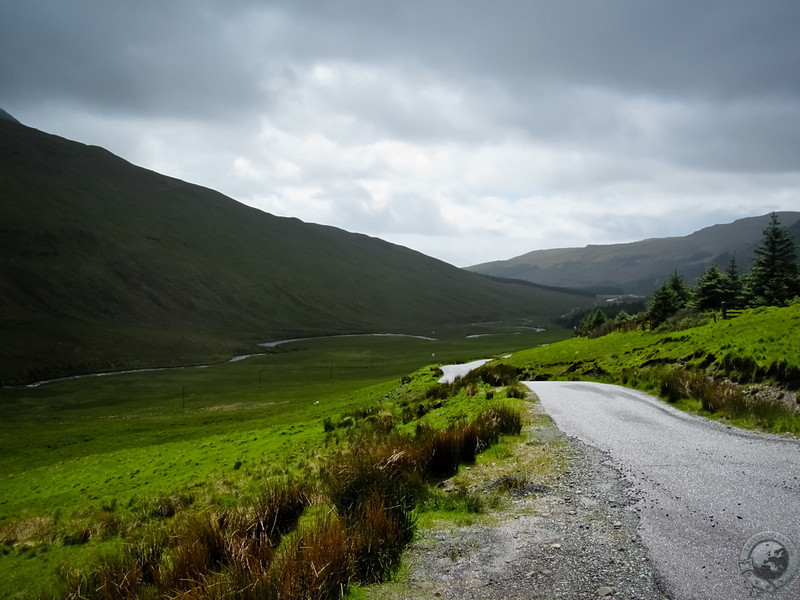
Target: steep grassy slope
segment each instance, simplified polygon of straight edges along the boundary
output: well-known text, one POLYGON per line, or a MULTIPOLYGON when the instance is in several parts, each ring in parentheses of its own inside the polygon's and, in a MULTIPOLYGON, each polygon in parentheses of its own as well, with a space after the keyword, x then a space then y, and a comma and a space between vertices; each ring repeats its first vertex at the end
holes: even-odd
POLYGON ((438 324, 504 318, 548 319, 586 302, 586 298, 565 292, 482 277, 384 241, 294 219, 276 217, 243 205, 213 191, 136 167, 104 150, 49 135, 8 120, 0 120, 0 334, 0 382, 21 381, 67 373, 133 366, 175 364, 222 359, 267 339, 304 334, 386 330, 425 331, 438 324))
MULTIPOLYGON (((681 273, 690 281, 699 276, 713 262, 725 269, 734 254, 741 270, 748 269, 755 247, 760 243, 763 230, 769 223, 769 215, 738 220, 733 223, 708 227, 687 236, 652 239, 627 244, 591 245, 584 248, 571 248, 534 251, 508 260, 487 263, 470 267, 470 271, 503 277, 516 278, 543 284, 595 290, 600 293, 626 293, 649 294, 675 270, 681 273)), ((778 214, 782 225, 792 231, 800 242, 800 212, 783 212, 778 214)))

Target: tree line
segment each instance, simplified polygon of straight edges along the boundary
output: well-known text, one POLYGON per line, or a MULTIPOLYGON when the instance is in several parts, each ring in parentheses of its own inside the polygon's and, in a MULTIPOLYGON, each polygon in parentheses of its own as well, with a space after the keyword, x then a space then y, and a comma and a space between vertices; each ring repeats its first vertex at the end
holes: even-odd
POLYGON ((793 234, 781 225, 777 216, 773 211, 768 227, 764 228, 761 242, 754 252, 752 265, 746 273, 741 274, 734 256, 724 270, 712 263, 691 288, 677 271, 654 292, 645 312, 633 316, 621 311, 612 319, 601 309, 589 312, 582 319, 576 328, 578 335, 590 335, 594 332, 606 333, 610 330, 642 325, 656 328, 681 310, 712 311, 749 308, 763 306, 785 306, 800 297, 800 267, 797 262, 797 247, 793 234))

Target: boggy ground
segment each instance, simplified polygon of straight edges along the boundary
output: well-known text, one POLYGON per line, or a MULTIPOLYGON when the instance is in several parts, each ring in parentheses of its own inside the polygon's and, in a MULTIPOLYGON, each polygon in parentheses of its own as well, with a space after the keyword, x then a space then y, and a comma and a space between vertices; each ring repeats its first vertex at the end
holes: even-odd
POLYGON ((663 588, 637 532, 639 521, 635 498, 628 493, 629 488, 604 454, 564 435, 547 418, 536 403, 531 405, 532 425, 523 431, 527 439, 516 445, 511 456, 493 463, 479 463, 458 478, 472 490, 489 494, 500 482, 516 481, 501 507, 470 523, 459 525, 447 520, 422 529, 406 554, 402 571, 393 583, 374 586, 363 591, 368 598, 379 600, 446 598, 451 600, 488 599, 586 600, 601 597, 616 599, 663 600, 671 597, 663 588), (526 476, 520 484, 520 472, 526 476))

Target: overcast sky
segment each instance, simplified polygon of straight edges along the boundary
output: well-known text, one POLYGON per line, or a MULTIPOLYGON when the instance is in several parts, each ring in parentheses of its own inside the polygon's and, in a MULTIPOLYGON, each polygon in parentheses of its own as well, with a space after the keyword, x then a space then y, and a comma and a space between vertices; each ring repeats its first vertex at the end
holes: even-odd
POLYGON ((136 164, 212 188, 265 211, 381 237, 460 266, 516 256, 530 250, 688 234, 702 227, 777 210, 800 210, 800 5, 799 1, 593 0, 512 1, 342 0, 281 2, 178 0, 0 0, 0 106, 27 125, 86 143, 100 145, 136 164))

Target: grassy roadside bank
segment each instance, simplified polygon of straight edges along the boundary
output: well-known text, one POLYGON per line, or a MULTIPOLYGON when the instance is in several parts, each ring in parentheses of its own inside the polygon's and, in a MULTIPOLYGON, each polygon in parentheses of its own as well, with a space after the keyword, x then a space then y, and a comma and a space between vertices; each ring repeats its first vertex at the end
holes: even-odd
POLYGON ((663 398, 679 408, 736 426, 778 433, 800 434, 800 417, 798 413, 800 382, 800 305, 783 308, 763 308, 749 310, 732 320, 712 320, 700 326, 664 332, 616 332, 595 339, 575 338, 549 346, 521 351, 501 362, 523 379, 540 380, 555 379, 592 380, 630 386, 663 398))
MULTIPOLYGON (((480 550, 475 541, 462 544, 460 540, 452 546, 441 545, 441 536, 449 537, 456 531, 465 531, 475 527, 496 527, 506 518, 518 518, 520 508, 513 505, 520 500, 548 492, 550 486, 556 485, 570 464, 572 451, 551 420, 533 397, 520 403, 524 414, 524 425, 520 435, 504 436, 494 445, 476 457, 475 462, 461 469, 428 499, 418 517, 418 533, 409 554, 404 554, 400 565, 389 581, 351 587, 345 600, 393 600, 409 598, 435 598, 443 596, 438 591, 440 573, 430 561, 431 580, 419 579, 415 564, 431 558, 431 554, 454 565, 480 550)), ((531 510, 526 506, 522 511, 527 515, 531 510)))
MULTIPOLYGON (((314 469, 322 456, 345 444, 361 420, 394 411, 399 432, 412 436, 421 417, 434 429, 475 417, 478 399, 471 396, 433 408, 442 399, 427 399, 397 407, 399 377, 433 361, 456 362, 563 339, 565 332, 538 332, 506 324, 483 324, 434 342, 409 338, 347 338, 308 341, 281 348, 277 353, 210 368, 123 375, 63 382, 32 388, 2 389, 0 397, 3 412, 0 493, 0 596, 12 598, 39 585, 47 587, 62 564, 85 565, 98 555, 119 552, 130 522, 147 523, 204 507, 227 507, 258 494, 264 482, 314 469)), ((406 380, 403 393, 416 395, 435 383, 434 372, 406 380)))

